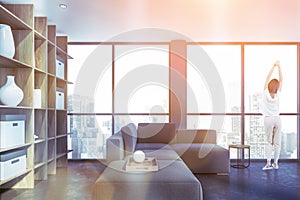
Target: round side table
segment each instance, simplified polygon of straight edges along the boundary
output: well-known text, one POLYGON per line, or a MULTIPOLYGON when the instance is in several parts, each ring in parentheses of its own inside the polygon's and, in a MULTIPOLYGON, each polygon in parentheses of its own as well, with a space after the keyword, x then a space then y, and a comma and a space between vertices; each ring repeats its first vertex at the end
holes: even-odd
POLYGON ((231 163, 231 167, 242 169, 247 168, 250 166, 250 145, 229 145, 229 154, 231 149, 236 149, 237 153, 236 163, 232 164, 231 163), (245 148, 248 152, 248 159, 246 158, 245 157, 245 148))

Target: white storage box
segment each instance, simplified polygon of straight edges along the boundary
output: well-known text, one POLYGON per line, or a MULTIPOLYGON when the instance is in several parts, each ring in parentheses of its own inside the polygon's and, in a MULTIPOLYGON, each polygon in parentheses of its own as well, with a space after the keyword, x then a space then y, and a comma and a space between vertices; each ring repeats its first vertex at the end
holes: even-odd
POLYGON ((14 120, 12 121, 0 121, 0 148, 7 148, 19 145, 21 145, 25 144, 25 121, 23 120, 14 120))
POLYGON ((26 150, 18 150, 20 151, 16 151, 0 155, 0 180, 6 180, 11 178, 22 173, 26 172, 26 150))
POLYGON ((57 58, 56 61, 56 76, 59 78, 64 79, 64 67, 65 69, 63 61, 61 59, 57 58))
POLYGON ((34 93, 33 104, 34 108, 41 108, 41 100, 42 102, 41 97, 41 90, 39 89, 34 89, 34 93))
POLYGON ((56 109, 64 109, 64 93, 63 89, 59 88, 57 88, 56 91, 56 109))

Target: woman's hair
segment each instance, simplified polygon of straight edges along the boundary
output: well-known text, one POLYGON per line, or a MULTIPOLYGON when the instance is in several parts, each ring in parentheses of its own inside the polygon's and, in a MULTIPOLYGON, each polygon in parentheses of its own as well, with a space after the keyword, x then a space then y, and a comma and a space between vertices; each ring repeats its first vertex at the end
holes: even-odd
POLYGON ((279 88, 279 81, 277 79, 273 79, 269 82, 268 87, 269 93, 277 93, 277 92, 279 88))

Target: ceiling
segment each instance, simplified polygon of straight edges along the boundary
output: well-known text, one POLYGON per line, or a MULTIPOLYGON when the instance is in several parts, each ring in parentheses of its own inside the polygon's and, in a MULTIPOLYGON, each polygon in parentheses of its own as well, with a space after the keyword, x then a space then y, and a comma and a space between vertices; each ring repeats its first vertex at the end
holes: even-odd
POLYGON ((291 41, 300 40, 300 28, 299 24, 300 12, 300 0, 279 0, 275 1, 271 0, 0 0, 1 3, 20 4, 34 4, 35 8, 35 16, 48 16, 48 24, 55 24, 57 27, 58 35, 69 35, 69 42, 102 42, 114 40, 131 41, 131 40, 140 41, 163 41, 173 39, 182 39, 182 38, 199 41, 291 41), (58 5, 63 3, 69 6, 65 9, 61 9, 58 5))

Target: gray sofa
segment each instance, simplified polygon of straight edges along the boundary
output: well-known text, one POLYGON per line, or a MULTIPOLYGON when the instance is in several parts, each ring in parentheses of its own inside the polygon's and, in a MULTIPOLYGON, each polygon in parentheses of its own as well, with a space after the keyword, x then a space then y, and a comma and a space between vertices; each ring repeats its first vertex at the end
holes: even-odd
POLYGON ((140 123, 136 130, 135 124, 129 124, 125 126, 117 133, 108 138, 107 143, 107 163, 108 163, 114 160, 122 160, 131 155, 136 150, 143 150, 147 156, 156 156, 163 159, 167 158, 170 159, 182 159, 193 173, 207 173, 228 174, 230 170, 229 150, 216 144, 216 130, 175 130, 175 124, 171 123, 140 123), (166 152, 168 149, 168 153, 165 154, 161 152, 166 152))
POLYGON ((131 123, 121 128, 121 130, 107 139, 107 166, 96 182, 93 191, 93 199, 150 199, 182 199, 199 200, 203 199, 203 194, 201 185, 199 181, 192 173, 229 173, 229 154, 228 150, 216 145, 216 132, 212 130, 175 130, 175 124, 171 123, 140 123, 137 128, 131 123), (158 172, 136 173, 129 173, 124 170, 124 166, 128 158, 131 157, 136 150, 141 150, 145 153, 147 157, 154 157, 158 160, 159 168, 158 172))

